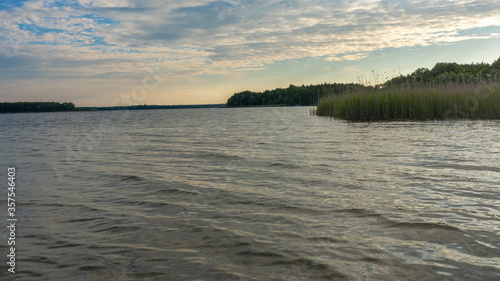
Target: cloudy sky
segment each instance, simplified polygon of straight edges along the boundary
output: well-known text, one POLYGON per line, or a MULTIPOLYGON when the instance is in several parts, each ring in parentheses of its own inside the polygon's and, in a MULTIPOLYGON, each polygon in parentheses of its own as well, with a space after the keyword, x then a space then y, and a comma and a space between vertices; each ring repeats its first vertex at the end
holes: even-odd
POLYGON ((311 0, 227 0, 223 1, 201 0, 170 1, 160 0, 0 0, 0 101, 72 101, 78 106, 102 106, 136 104, 194 104, 223 103, 235 92, 247 89, 257 91, 295 85, 329 82, 356 82, 360 80, 376 83, 400 73, 406 74, 421 66, 431 68, 436 62, 492 62, 500 56, 500 5, 498 0, 440 0, 436 1, 376 0, 311 0))

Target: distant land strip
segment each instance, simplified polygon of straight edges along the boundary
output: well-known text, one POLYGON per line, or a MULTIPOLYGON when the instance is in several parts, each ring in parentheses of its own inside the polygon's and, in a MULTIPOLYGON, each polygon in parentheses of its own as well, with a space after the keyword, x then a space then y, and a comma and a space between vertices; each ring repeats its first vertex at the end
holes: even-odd
POLYGON ((99 107, 76 107, 73 103, 69 102, 60 103, 58 102, 0 102, 0 113, 17 113, 40 112, 53 112, 76 111, 100 111, 123 110, 140 110, 163 109, 179 109, 186 108, 184 109, 195 108, 219 108, 227 106, 225 104, 211 104, 189 105, 143 105, 121 106, 99 107))
POLYGON ((70 102, 58 103, 60 102, 0 102, 0 113, 12 113, 35 112, 50 112, 73 111, 77 111, 82 109, 76 108, 74 104, 70 102))
POLYGON ((99 111, 120 110, 140 110, 163 109, 178 109, 201 108, 216 108, 225 107, 227 104, 200 104, 198 105, 144 105, 122 106, 100 107, 79 107, 79 109, 83 109, 95 111, 99 111))

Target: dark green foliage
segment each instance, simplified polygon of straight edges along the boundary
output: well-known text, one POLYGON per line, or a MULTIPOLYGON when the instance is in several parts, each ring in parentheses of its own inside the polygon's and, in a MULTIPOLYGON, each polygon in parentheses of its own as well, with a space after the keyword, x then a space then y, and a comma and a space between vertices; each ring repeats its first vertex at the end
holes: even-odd
POLYGON ((75 105, 70 102, 61 103, 55 102, 16 102, 10 103, 6 102, 2 102, 0 105, 0 113, 8 113, 31 112, 44 112, 67 111, 72 111, 76 110, 75 105))
POLYGON ((499 70, 500 72, 500 56, 497 60, 492 63, 491 67, 496 70, 499 70))
POLYGON ((426 68, 420 68, 408 75, 400 75, 389 80, 382 85, 384 86, 400 86, 415 83, 422 83, 429 84, 454 82, 467 83, 481 83, 494 81, 498 81, 500 78, 500 58, 491 64, 485 63, 458 64, 456 63, 438 63, 430 70, 426 68))
POLYGON ((301 105, 312 105, 316 104, 320 97, 332 93, 336 93, 338 94, 355 90, 370 88, 362 85, 350 83, 349 84, 336 83, 332 84, 325 83, 318 85, 299 86, 291 85, 287 88, 277 88, 273 90, 267 90, 263 92, 259 92, 245 91, 236 93, 228 99, 227 106, 254 106, 277 105, 284 105, 288 106, 301 105))

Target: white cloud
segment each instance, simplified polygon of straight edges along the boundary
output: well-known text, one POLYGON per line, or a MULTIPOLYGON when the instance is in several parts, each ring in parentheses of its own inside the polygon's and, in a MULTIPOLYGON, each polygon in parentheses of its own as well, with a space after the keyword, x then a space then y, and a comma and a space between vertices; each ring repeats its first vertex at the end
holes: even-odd
MULTIPOLYGON (((79 0, 84 7, 69 6, 45 8, 41 1, 30 2, 7 21, 6 27, 29 41, 48 40, 44 43, 73 45, 77 52, 79 46, 92 44, 92 38, 103 38, 103 42, 114 46, 100 48, 100 50, 117 48, 142 50, 142 46, 191 46, 212 51, 211 60, 234 63, 247 62, 259 65, 279 60, 309 57, 327 56, 329 60, 340 58, 351 60, 357 57, 349 57, 348 53, 364 53, 388 47, 400 47, 466 40, 471 38, 458 35, 457 31, 500 24, 500 9, 495 1, 484 1, 480 3, 472 1, 390 1, 365 0, 355 1, 225 1, 190 1, 186 4, 175 1, 129 1, 79 0), (41 37, 28 30, 20 30, 15 26, 20 23, 35 25, 42 28, 64 30, 63 34, 41 37), (113 23, 99 22, 99 18, 110 19, 113 23), (96 17, 82 17, 91 13, 96 17)), ((165 49, 164 55, 168 55, 172 50, 165 49)))
POLYGON ((83 6, 99 7, 110 8, 118 8, 129 7, 133 8, 134 6, 130 1, 124 0, 79 0, 78 2, 83 6))
POLYGON ((330 61, 354 61, 359 60, 368 56, 370 54, 366 53, 356 53, 358 54, 353 54, 338 56, 332 56, 325 58, 325 60, 330 61))

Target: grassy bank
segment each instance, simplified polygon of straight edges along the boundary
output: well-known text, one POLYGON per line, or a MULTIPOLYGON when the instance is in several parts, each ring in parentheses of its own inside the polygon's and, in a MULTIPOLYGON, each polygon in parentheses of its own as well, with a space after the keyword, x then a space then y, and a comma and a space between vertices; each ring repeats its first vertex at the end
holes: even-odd
POLYGON ((402 87, 389 87, 338 95, 333 94, 320 100, 315 111, 316 115, 358 121, 403 120, 434 120, 457 119, 500 119, 500 96, 499 83, 492 83, 479 85, 475 84, 454 83, 429 86, 420 84, 402 87))

